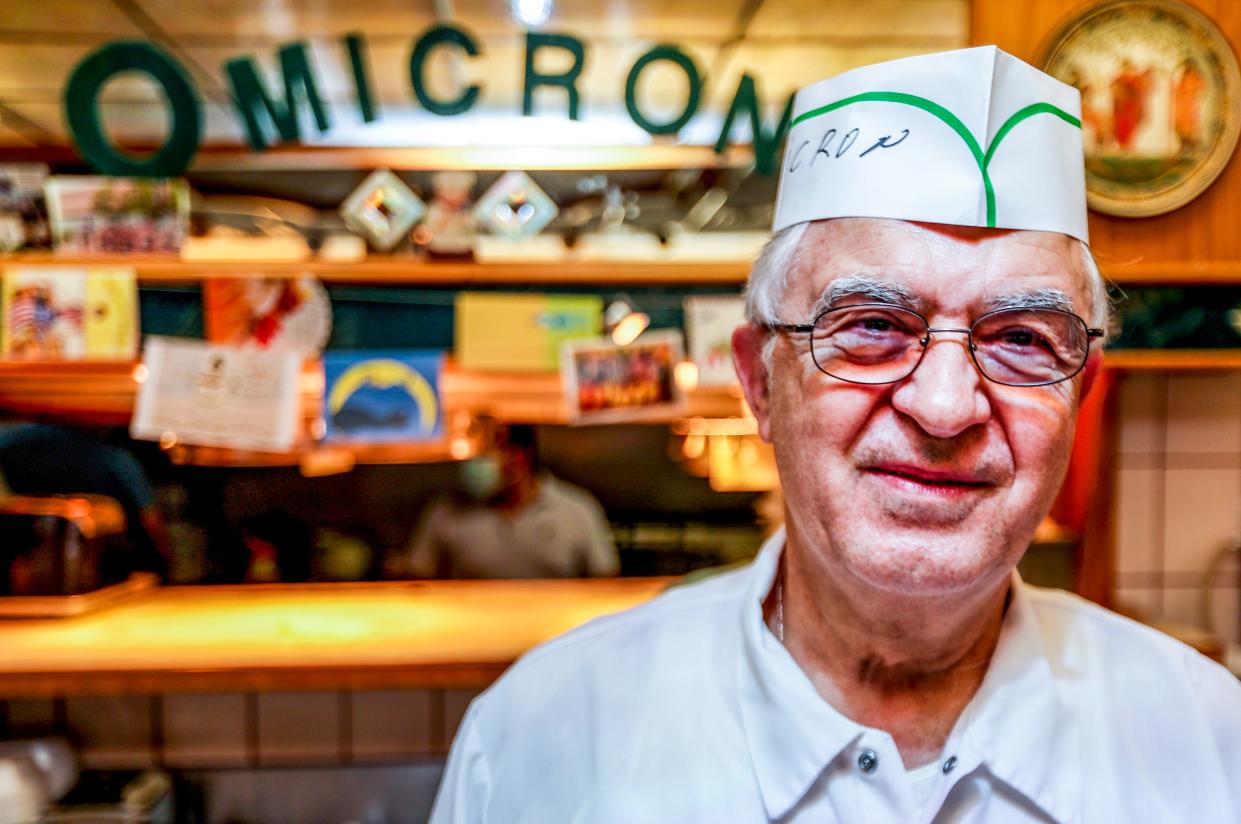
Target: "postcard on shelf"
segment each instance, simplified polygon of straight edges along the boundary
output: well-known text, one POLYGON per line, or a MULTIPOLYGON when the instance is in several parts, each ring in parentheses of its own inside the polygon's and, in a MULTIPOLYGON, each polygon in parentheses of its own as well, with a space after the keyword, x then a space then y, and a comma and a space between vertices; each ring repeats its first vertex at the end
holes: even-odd
POLYGON ((745 321, 745 303, 743 297, 730 295, 714 296, 695 296, 687 298, 684 303, 684 314, 689 358, 698 367, 697 385, 705 387, 730 386, 737 380, 732 362, 731 343, 733 331, 745 321))
POLYGON ((85 321, 86 357, 90 359, 113 360, 133 360, 138 355, 139 337, 139 308, 137 282, 134 269, 119 267, 89 267, 86 276, 86 308, 85 321))
POLYGON ((293 350, 309 358, 317 357, 327 344, 332 328, 331 304, 327 292, 317 279, 308 275, 295 278, 267 278, 257 275, 240 278, 208 278, 202 285, 205 334, 207 340, 212 343, 272 350, 293 350))
POLYGON ((374 350, 370 351, 328 351, 323 358, 325 385, 322 414, 325 425, 325 442, 395 443, 439 440, 443 432, 440 378, 443 362, 443 352, 424 350, 374 350))
POLYGON ((136 281, 133 269, 121 267, 78 267, 26 266, 6 268, 3 273, 0 354, 7 358, 37 360, 77 360, 81 359, 130 360, 136 355, 138 336, 138 308, 136 281))
POLYGON ((188 232, 190 208, 189 186, 183 179, 153 179, 81 176, 52 176, 47 181, 45 189, 54 245, 58 251, 83 254, 121 252, 141 253, 178 251, 188 232))
POLYGON ((130 432, 135 439, 270 452, 288 452, 294 447, 298 432, 299 382, 302 359, 296 352, 266 352, 213 345, 197 340, 148 336, 145 348, 145 379, 140 383, 130 432))
POLYGON ((683 358, 683 338, 678 330, 647 332, 628 346, 617 346, 609 340, 571 341, 562 347, 562 380, 570 420, 579 423, 610 423, 651 420, 682 411, 682 399, 674 378, 674 368, 683 358))
POLYGON ((44 185, 49 169, 46 164, 32 163, 16 163, 12 164, 0 164, 0 252, 50 247, 50 231, 44 189, 44 185))
POLYGON ((602 333, 603 299, 595 296, 462 292, 456 299, 455 357, 462 369, 503 371, 554 372, 559 368, 561 345, 568 341, 595 338, 602 333))

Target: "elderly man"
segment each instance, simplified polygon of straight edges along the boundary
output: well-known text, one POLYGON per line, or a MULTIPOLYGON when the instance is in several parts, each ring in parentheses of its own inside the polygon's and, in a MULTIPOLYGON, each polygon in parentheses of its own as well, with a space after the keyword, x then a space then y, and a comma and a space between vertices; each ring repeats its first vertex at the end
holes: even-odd
POLYGON ((1241 821, 1241 687, 1229 673, 1176 642, 1067 594, 1025 587, 1013 571, 1064 477, 1079 399, 1091 381, 1106 318, 1105 292, 1087 248, 1078 93, 1001 52, 987 48, 903 60, 850 72, 800 92, 784 159, 774 237, 753 268, 748 291, 750 323, 734 333, 734 362, 762 436, 774 445, 786 502, 786 531, 773 537, 750 567, 675 591, 628 613, 596 621, 530 653, 472 706, 455 741, 433 822, 1084 822, 1241 821))

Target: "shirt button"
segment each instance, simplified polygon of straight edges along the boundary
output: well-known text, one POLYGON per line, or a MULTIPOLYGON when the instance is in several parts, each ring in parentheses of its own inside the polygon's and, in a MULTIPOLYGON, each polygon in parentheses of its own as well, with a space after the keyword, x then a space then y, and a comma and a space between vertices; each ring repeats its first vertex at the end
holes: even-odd
POLYGON ((942 764, 942 770, 944 774, 948 774, 956 767, 958 760, 956 756, 951 756, 942 764))
POLYGON ((877 768, 878 762, 878 758, 875 752, 871 750, 866 750, 859 755, 857 761, 858 766, 864 773, 871 773, 877 768))

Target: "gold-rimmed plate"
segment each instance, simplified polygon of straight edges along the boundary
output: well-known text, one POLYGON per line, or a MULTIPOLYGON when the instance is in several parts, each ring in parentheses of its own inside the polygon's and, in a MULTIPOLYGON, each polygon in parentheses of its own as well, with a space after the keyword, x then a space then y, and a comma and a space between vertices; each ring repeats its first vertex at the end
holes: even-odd
POLYGON ((1049 39, 1041 51, 1040 63, 1048 73, 1081 90, 1088 205, 1106 214, 1130 217, 1154 216, 1177 209, 1202 193, 1222 171, 1233 154, 1241 127, 1241 75, 1235 55, 1221 31, 1203 13, 1175 0, 1113 0, 1089 8, 1068 19, 1049 39))

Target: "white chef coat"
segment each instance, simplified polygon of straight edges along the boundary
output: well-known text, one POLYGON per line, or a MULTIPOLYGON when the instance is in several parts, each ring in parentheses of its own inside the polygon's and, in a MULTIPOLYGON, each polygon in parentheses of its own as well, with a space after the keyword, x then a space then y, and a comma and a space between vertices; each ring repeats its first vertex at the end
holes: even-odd
POLYGON ((763 622, 761 604, 773 581, 784 540, 778 532, 749 567, 667 593, 628 612, 599 619, 533 650, 472 704, 454 743, 431 820, 437 824, 720 822, 1048 822, 1241 822, 1241 683, 1226 670, 1173 639, 1064 592, 1036 589, 1016 578, 998 644, 982 685, 950 733, 933 790, 917 793, 889 733, 852 722, 827 703, 763 622))

